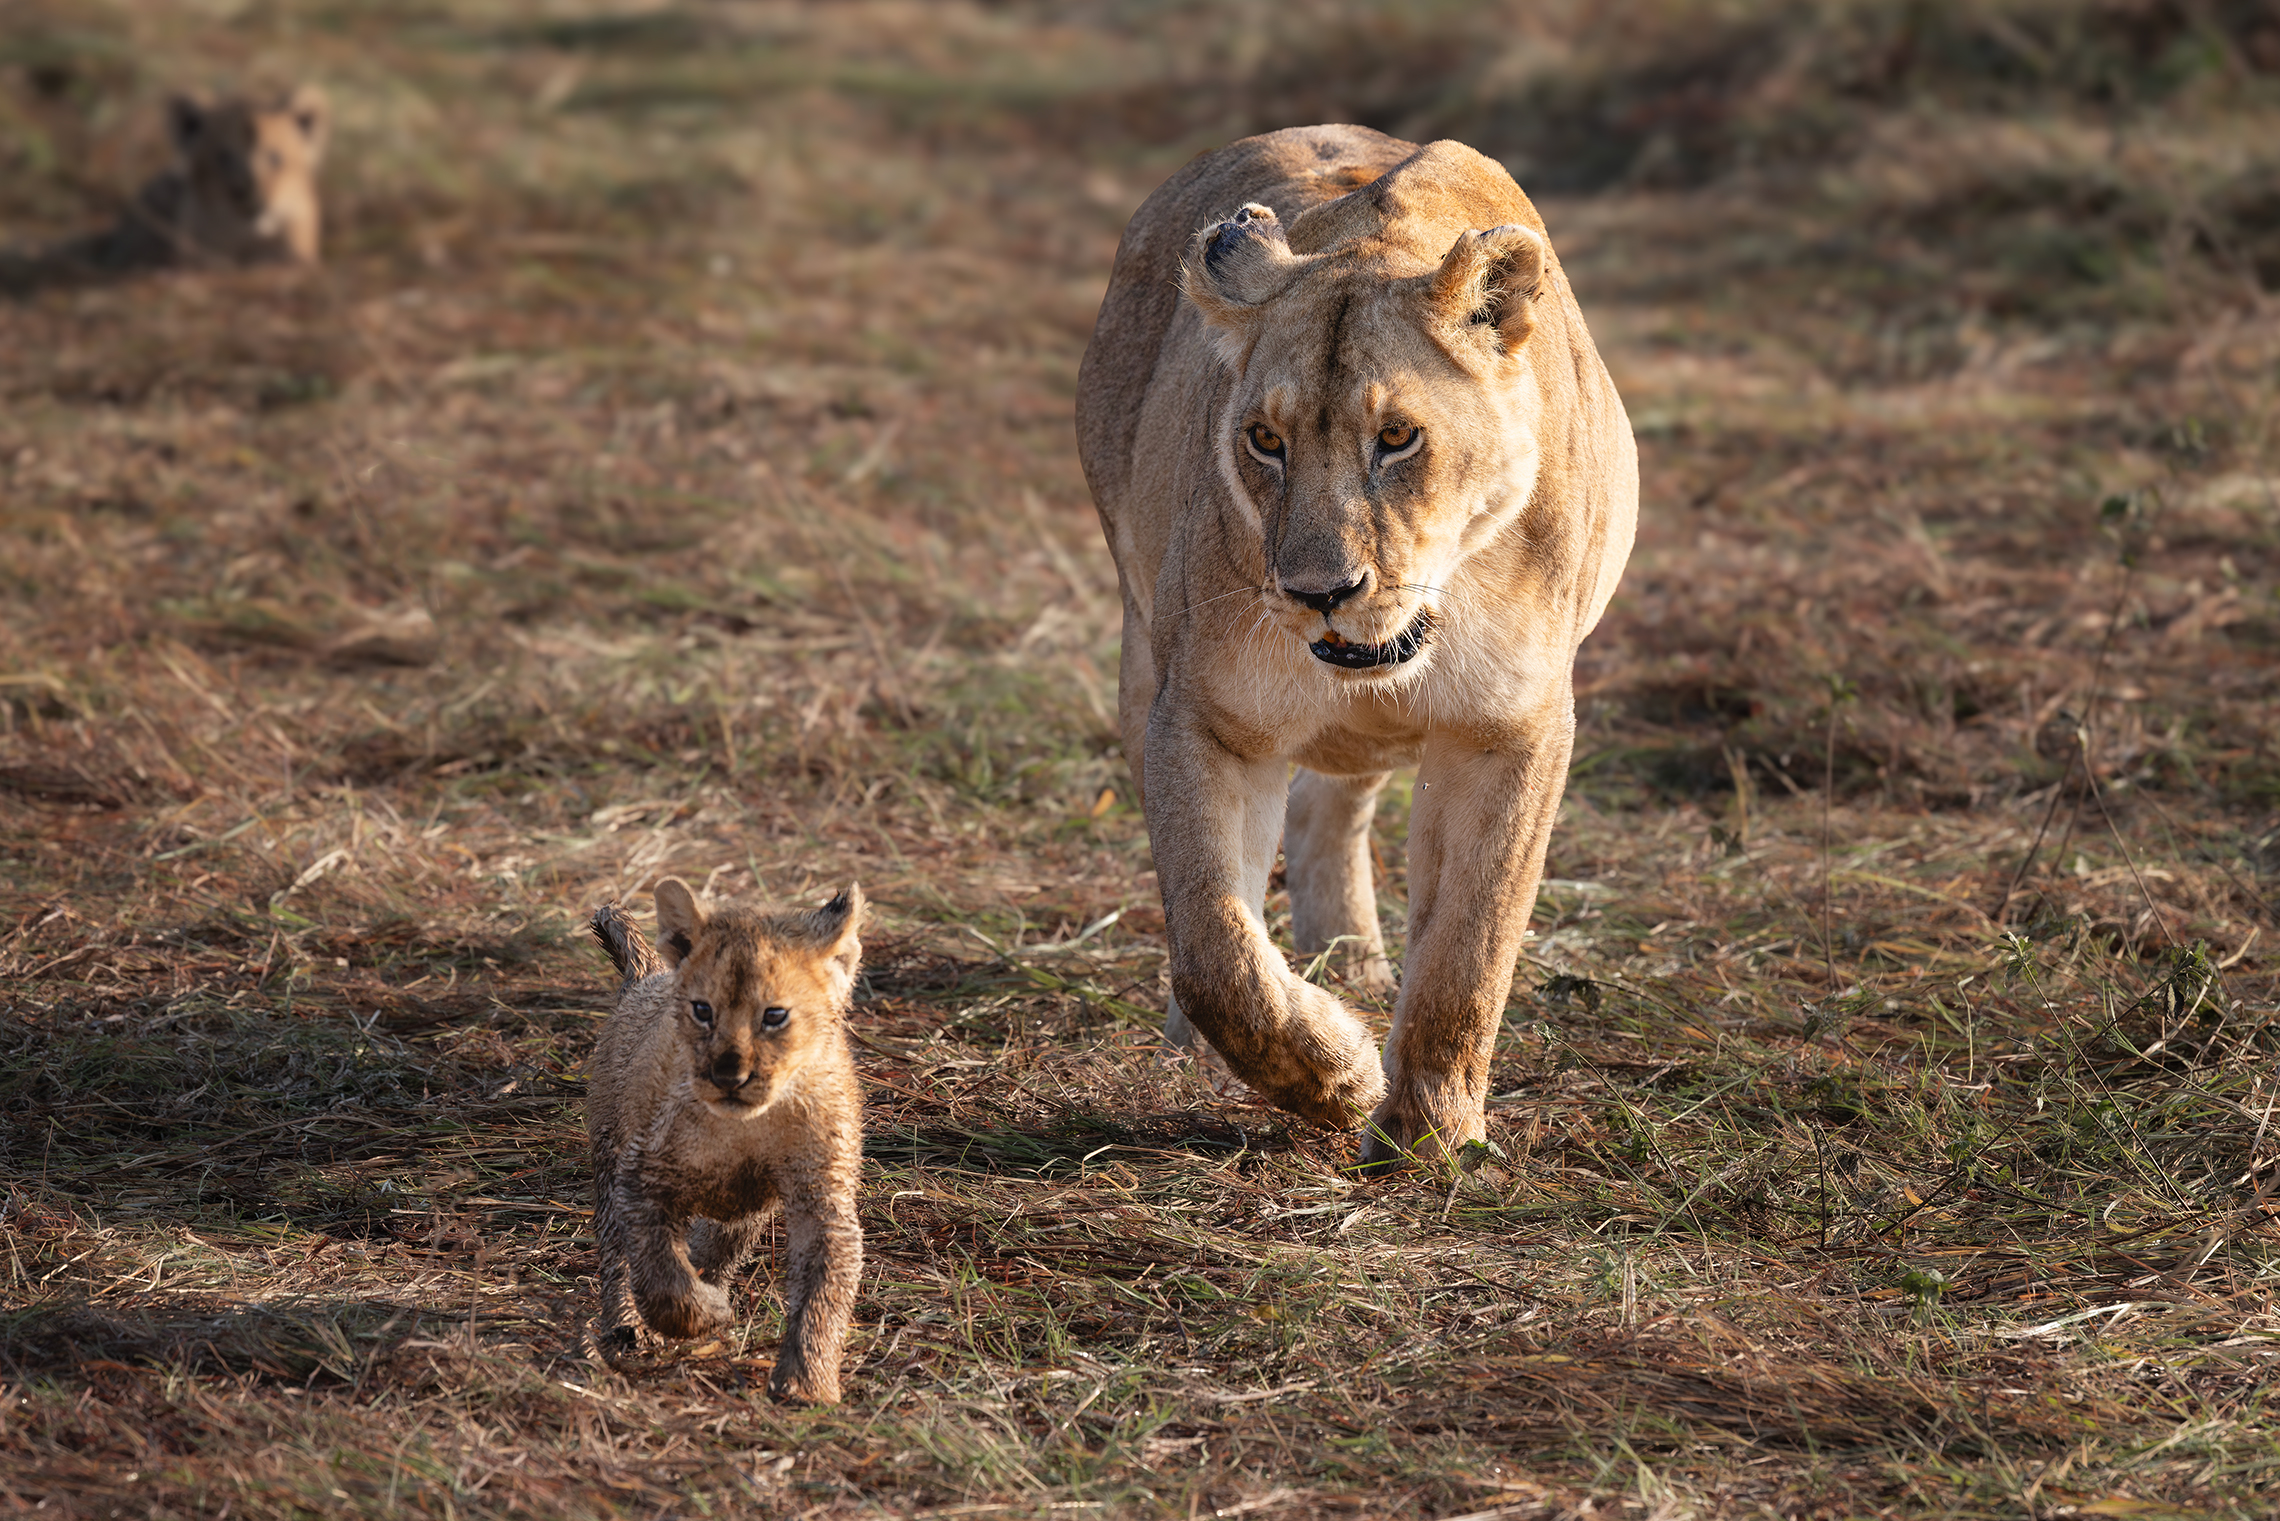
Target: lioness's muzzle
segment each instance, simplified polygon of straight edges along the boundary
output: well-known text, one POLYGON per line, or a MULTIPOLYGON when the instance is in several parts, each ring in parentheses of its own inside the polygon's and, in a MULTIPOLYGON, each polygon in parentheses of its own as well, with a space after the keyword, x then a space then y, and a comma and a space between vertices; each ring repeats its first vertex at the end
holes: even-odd
POLYGON ((1429 609, 1420 611, 1416 619, 1391 640, 1381 644, 1365 645, 1347 641, 1333 630, 1309 645, 1310 651, 1319 660, 1346 669, 1363 669, 1408 662, 1425 646, 1431 636, 1433 620, 1429 609))

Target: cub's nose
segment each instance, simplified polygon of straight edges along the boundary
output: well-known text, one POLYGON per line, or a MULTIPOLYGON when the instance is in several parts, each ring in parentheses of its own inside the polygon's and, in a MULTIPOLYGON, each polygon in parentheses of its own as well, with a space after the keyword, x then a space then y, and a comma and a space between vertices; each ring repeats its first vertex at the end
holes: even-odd
POLYGON ((1344 584, 1322 589, 1308 589, 1302 586, 1285 583, 1282 588, 1285 593, 1308 608, 1327 615, 1365 590, 1370 580, 1370 573, 1365 569, 1358 577, 1344 584))
POLYGON ((710 1078, 716 1087, 725 1092, 735 1092, 751 1077, 751 1070, 735 1052, 724 1052, 715 1059, 710 1071, 710 1078))

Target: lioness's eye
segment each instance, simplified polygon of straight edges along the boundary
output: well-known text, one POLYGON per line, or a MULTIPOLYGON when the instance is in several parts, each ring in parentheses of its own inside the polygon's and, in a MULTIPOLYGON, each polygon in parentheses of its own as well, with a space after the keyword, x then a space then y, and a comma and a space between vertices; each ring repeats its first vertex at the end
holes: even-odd
POLYGON ((1279 461, 1284 453, 1285 445, 1280 436, 1263 424, 1252 424, 1248 430, 1247 435, 1252 448, 1261 455, 1279 461))
POLYGON ((700 1024, 709 1028, 713 1021, 713 1011, 710 1003, 702 1000, 691 1000, 690 1005, 691 1016, 700 1024))
POLYGON ((1382 428, 1377 437, 1382 447, 1389 451, 1398 451, 1407 447, 1417 437, 1418 429, 1406 423, 1394 423, 1382 428))
POLYGON ((780 1029, 788 1022, 790 1011, 784 1007, 768 1007, 763 1012, 760 1023, 763 1029, 770 1030, 780 1029))

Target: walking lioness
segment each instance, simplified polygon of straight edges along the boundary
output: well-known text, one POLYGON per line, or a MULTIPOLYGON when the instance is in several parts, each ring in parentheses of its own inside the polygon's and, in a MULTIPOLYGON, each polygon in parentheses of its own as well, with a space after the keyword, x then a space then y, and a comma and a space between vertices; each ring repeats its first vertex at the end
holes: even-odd
POLYGON ((1453 141, 1418 147, 1357 126, 1324 126, 1255 136, 1195 159, 1147 200, 1126 229, 1080 378, 1076 418, 1084 467, 1119 574, 1124 610, 1120 705, 1126 757, 1140 787, 1166 910, 1174 1003, 1166 1034, 1183 1044, 1199 1029, 1240 1077, 1284 1109, 1336 1124, 1370 1113, 1365 1161, 1450 1152, 1483 1135, 1490 1052, 1531 911, 1572 748, 1574 651, 1602 614, 1630 551, 1637 505, 1637 458, 1625 413, 1532 205, 1500 165, 1453 141), (1339 999, 1295 975, 1266 933, 1262 904, 1280 832, 1301 952, 1348 942, 1383 968, 1366 830, 1390 768, 1419 765, 1410 830, 1407 964, 1381 1066, 1368 1029, 1339 999))
POLYGON ((723 1327, 732 1313, 724 1285, 753 1250, 770 1213, 781 1204, 787 1236, 786 1324, 769 1387, 779 1398, 836 1403, 841 1352, 860 1276, 863 1241, 854 1203, 861 1164, 861 1098, 844 1023, 858 960, 862 895, 852 886, 810 913, 764 914, 738 903, 705 914, 684 881, 666 877, 655 888, 663 965, 612 904, 596 910, 592 926, 624 978, 617 1009, 604 1024, 593 1057, 588 1109, 604 1322, 630 1333, 629 1308, 654 1332, 683 1339, 723 1327))

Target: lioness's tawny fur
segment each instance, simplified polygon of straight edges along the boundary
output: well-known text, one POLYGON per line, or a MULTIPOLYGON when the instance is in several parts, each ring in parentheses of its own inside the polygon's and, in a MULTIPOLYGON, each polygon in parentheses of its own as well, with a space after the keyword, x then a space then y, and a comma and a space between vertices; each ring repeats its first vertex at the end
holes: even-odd
POLYGON ((596 911, 592 926, 624 978, 617 1008, 604 1024, 594 1052, 588 1102, 603 1321, 614 1332, 632 1332, 629 1311, 657 1334, 683 1339, 721 1328, 732 1318, 725 1285, 753 1250, 769 1214, 781 1205, 787 1236, 786 1325, 769 1386, 777 1397, 826 1404, 839 1400, 839 1364, 862 1265, 862 1237, 854 1205, 861 1161, 861 1097, 844 1024, 858 962, 863 896, 853 885, 813 912, 768 914, 738 902, 703 911, 685 882, 667 877, 655 886, 659 936, 655 953, 611 904, 596 911))
POLYGON ((1408 144, 1358 126, 1271 132, 1198 157, 1151 196, 1128 225, 1080 377, 1076 416, 1083 464, 1118 571, 1124 606, 1120 700, 1125 755, 1140 788, 1166 913, 1174 1004, 1166 1034, 1184 1043, 1199 1029, 1240 1077, 1285 1109, 1341 1124, 1369 1114, 1368 1160, 1454 1152, 1483 1134, 1489 1062, 1572 753, 1574 654, 1611 597, 1630 549, 1638 496, 1629 424, 1535 209, 1501 166, 1459 143, 1408 144), (1348 943, 1364 980, 1389 982, 1371 877, 1368 826, 1389 771, 1418 765, 1409 836, 1407 961, 1382 1062, 1367 1028, 1336 996, 1297 977, 1266 932, 1262 904, 1279 837, 1287 862, 1295 938, 1302 953, 1348 943))

